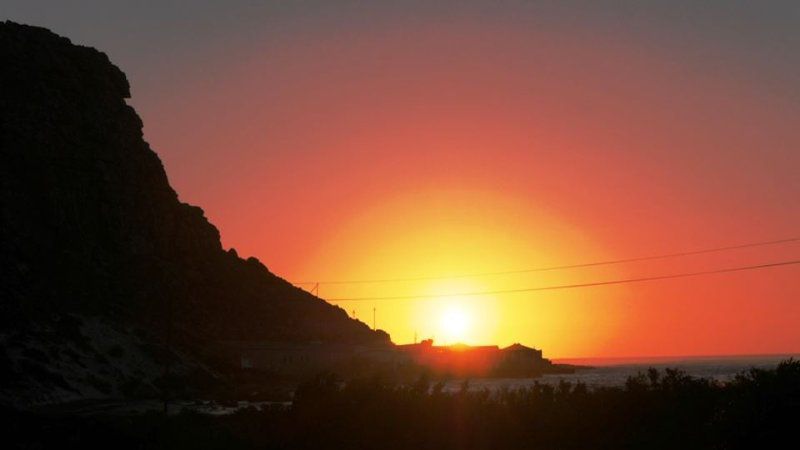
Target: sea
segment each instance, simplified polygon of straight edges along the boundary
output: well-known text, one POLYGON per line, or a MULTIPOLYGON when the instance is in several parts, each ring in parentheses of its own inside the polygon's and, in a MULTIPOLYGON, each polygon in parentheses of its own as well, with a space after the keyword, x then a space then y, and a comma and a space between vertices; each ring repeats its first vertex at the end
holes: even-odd
MULTIPOLYGON (((712 379, 722 383, 730 381, 737 375, 753 368, 766 369, 774 368, 781 362, 791 358, 799 359, 800 354, 785 354, 783 355, 726 356, 663 357, 647 358, 583 359, 570 359, 554 360, 555 363, 573 364, 589 367, 570 374, 549 374, 534 378, 508 378, 474 379, 467 380, 469 390, 482 390, 515 389, 527 387, 536 383, 556 385, 564 380, 574 383, 582 383, 590 387, 608 387, 623 386, 629 377, 646 372, 650 367, 662 371, 668 368, 678 369, 691 376, 712 379)), ((465 379, 447 381, 443 390, 450 392, 461 390, 465 379)))

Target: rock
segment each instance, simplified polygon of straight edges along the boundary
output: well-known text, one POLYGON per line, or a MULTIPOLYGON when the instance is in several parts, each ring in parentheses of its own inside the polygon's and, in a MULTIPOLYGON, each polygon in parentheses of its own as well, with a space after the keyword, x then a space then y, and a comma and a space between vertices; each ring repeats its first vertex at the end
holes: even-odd
MULTIPOLYGON (((367 343, 388 341, 388 337, 347 316, 346 312, 298 289, 272 273, 256 258, 241 259, 234 250, 226 251, 221 246, 219 233, 198 207, 182 203, 170 185, 160 159, 143 138, 142 121, 126 101, 131 92, 125 74, 111 63, 104 53, 76 44, 45 29, 0 21, 0 278, 3 290, 0 318, 3 334, 24 332, 27 328, 71 314, 135 324, 162 336, 172 335, 176 342, 207 343, 230 340, 280 340, 367 343)), ((104 380, 92 380, 101 387, 104 380)))

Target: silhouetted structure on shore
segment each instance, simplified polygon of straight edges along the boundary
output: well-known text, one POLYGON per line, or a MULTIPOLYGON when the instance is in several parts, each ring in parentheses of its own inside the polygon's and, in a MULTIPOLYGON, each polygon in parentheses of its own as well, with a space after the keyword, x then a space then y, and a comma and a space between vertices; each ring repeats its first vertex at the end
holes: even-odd
POLYGON ((470 346, 463 344, 459 344, 448 346, 434 346, 432 340, 428 339, 416 344, 399 345, 396 349, 410 357, 412 361, 424 367, 430 368, 434 373, 460 377, 527 377, 540 375, 545 373, 570 372, 572 368, 552 364, 549 359, 543 358, 541 350, 524 346, 517 343, 503 349, 496 345, 480 346, 470 346))

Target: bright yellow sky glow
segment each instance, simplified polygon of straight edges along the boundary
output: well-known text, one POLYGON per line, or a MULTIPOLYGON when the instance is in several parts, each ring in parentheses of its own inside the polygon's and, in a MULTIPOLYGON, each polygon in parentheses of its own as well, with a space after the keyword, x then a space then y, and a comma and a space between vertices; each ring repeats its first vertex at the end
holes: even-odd
MULTIPOLYGON (((512 199, 481 191, 458 191, 435 189, 397 198, 360 215, 347 226, 334 231, 329 242, 308 265, 304 273, 319 274, 321 280, 342 280, 409 277, 445 276, 540 266, 590 258, 601 253, 580 232, 559 221, 529 200, 512 199)), ((600 346, 613 334, 620 316, 615 301, 606 301, 606 292, 596 291, 590 299, 577 290, 525 294, 437 297, 414 299, 347 302, 336 303, 358 319, 372 325, 372 309, 376 309, 377 327, 388 332, 396 344, 431 338, 438 344, 463 343, 473 345, 490 344, 507 345, 517 342, 547 349, 548 354, 577 355, 589 353, 600 346), (571 330, 582 329, 579 340, 571 330)), ((526 286, 575 282, 574 273, 548 273, 471 277, 344 285, 321 285, 321 298, 364 297, 410 295, 447 295, 455 293, 511 289, 526 286)), ((594 273, 599 277, 614 276, 613 268, 594 273)))
POLYGON ((468 338, 473 318, 469 311, 458 305, 452 306, 445 310, 441 314, 440 321, 441 335, 444 344, 453 344, 458 343, 468 338))

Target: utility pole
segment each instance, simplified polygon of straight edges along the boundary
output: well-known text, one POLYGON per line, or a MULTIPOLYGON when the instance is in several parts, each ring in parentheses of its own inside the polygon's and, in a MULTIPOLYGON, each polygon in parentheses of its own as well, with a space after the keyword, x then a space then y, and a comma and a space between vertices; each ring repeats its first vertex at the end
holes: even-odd
POLYGON ((376 325, 376 309, 377 308, 373 307, 373 330, 377 330, 376 325))

